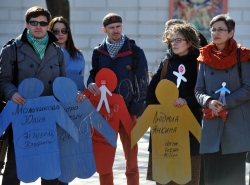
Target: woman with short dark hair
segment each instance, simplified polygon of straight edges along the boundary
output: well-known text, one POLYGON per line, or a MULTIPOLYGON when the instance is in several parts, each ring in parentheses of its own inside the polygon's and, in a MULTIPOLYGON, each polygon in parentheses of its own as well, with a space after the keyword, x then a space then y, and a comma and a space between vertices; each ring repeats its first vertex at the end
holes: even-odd
POLYGON ((240 53, 236 53, 239 46, 233 38, 235 30, 235 21, 227 14, 220 14, 212 19, 210 23, 210 27, 212 42, 208 45, 200 49, 200 56, 197 58, 200 63, 199 71, 196 86, 196 96, 197 100, 204 109, 203 127, 200 148, 200 153, 204 154, 205 178, 205 184, 214 185, 245 185, 245 170, 246 154, 250 149, 250 123, 249 125, 250 116, 249 112, 250 108, 250 50, 243 47, 240 48, 240 53))

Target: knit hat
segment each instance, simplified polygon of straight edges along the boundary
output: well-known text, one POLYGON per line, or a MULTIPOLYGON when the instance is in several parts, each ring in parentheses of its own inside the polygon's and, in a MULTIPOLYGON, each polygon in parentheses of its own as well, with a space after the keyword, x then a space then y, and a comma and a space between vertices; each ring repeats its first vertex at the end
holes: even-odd
POLYGON ((110 24, 115 23, 119 23, 117 22, 122 23, 122 19, 120 15, 114 13, 110 13, 106 15, 103 19, 103 26, 105 27, 110 24))

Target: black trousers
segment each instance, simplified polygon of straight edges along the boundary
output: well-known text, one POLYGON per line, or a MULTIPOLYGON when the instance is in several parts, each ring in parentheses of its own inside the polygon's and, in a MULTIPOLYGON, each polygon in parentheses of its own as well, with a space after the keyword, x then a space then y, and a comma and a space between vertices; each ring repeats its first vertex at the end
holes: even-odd
POLYGON ((207 154, 203 154, 204 164, 205 185, 245 185, 245 174, 246 156, 246 152, 230 154, 225 154, 223 155, 220 150, 219 152, 207 154))
MULTIPOLYGON (((17 176, 16 166, 15 155, 13 139, 12 134, 11 134, 9 138, 9 143, 7 157, 7 161, 3 175, 2 181, 2 185, 20 185, 20 181, 17 176)), ((63 183, 61 182, 57 179, 50 180, 46 180, 41 178, 41 185, 67 185, 67 183, 63 183)))

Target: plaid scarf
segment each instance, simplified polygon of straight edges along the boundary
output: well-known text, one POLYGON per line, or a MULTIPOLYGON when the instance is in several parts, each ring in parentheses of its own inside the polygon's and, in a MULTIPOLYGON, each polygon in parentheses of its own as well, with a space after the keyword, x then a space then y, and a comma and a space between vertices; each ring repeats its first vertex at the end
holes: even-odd
POLYGON ((110 43, 109 39, 108 38, 107 36, 105 40, 107 47, 107 49, 112 59, 113 58, 116 56, 123 45, 125 41, 125 37, 126 36, 122 35, 121 40, 118 42, 114 43, 110 43))
POLYGON ((43 38, 39 39, 36 38, 32 36, 30 32, 28 31, 30 30, 28 30, 26 35, 28 40, 33 47, 38 57, 42 60, 44 57, 45 52, 46 48, 49 38, 48 33, 46 33, 46 34, 43 38))

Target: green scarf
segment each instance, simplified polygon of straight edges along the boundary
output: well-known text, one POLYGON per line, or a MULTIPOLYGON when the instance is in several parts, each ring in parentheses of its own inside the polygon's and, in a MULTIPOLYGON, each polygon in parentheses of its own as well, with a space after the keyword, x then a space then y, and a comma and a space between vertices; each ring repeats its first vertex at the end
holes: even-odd
POLYGON ((36 38, 32 36, 30 32, 28 31, 30 30, 28 30, 26 35, 28 40, 33 47, 38 57, 42 60, 44 57, 45 52, 46 48, 49 38, 48 33, 46 33, 46 34, 43 38, 39 39, 36 38))

